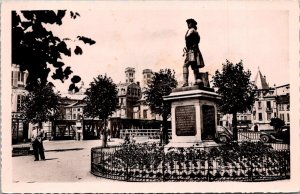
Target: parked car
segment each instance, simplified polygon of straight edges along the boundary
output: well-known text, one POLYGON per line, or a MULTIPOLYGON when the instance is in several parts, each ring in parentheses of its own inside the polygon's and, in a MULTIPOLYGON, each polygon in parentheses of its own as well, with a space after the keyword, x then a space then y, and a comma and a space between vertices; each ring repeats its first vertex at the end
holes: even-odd
POLYGON ((217 126, 216 135, 216 140, 221 143, 225 143, 231 141, 233 139, 233 135, 232 131, 228 129, 225 127, 221 126, 217 126))
POLYGON ((290 126, 285 126, 281 128, 276 130, 267 130, 261 131, 260 138, 261 141, 264 142, 276 142, 289 143, 290 141, 290 126))
POLYGON ((250 128, 248 124, 239 123, 241 124, 239 124, 238 122, 237 127, 238 131, 246 132, 250 130, 250 128))

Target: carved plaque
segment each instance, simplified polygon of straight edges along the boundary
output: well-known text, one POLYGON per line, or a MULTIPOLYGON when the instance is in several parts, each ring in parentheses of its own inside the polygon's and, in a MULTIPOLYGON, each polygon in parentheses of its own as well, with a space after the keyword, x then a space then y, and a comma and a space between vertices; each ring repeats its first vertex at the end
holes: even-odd
POLYGON ((214 138, 216 131, 215 114, 215 110, 214 106, 204 105, 202 107, 203 123, 203 127, 201 137, 202 140, 210 140, 214 138))
POLYGON ((175 116, 176 134, 178 136, 195 136, 196 134, 196 116, 195 107, 192 105, 188 105, 190 106, 177 106, 175 109, 175 116))

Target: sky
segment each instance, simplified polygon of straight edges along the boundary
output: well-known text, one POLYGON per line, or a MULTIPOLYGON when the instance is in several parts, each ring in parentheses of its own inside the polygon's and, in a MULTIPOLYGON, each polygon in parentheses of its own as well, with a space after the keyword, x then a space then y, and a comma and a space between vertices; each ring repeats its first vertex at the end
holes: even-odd
MULTIPOLYGON (((84 51, 82 55, 64 58, 64 62, 72 67, 73 71, 81 77, 86 88, 96 75, 105 74, 111 77, 115 83, 125 82, 125 67, 134 67, 136 71, 136 81, 142 81, 142 70, 148 68, 155 71, 166 68, 174 69, 178 81, 182 82, 183 49, 185 45, 184 37, 187 29, 186 19, 193 18, 198 22, 197 28, 201 38, 199 46, 206 66, 199 71, 209 72, 211 78, 217 69, 221 70, 223 64, 227 60, 236 63, 243 60, 245 70, 249 69, 252 73, 251 79, 253 80, 259 69, 266 78, 270 86, 281 85, 289 83, 289 12, 283 9, 236 9, 224 8, 208 9, 195 3, 195 6, 177 6, 147 7, 129 6, 125 7, 115 6, 95 6, 91 8, 81 8, 76 10, 81 16, 74 20, 66 16, 61 26, 48 26, 59 37, 66 37, 75 39, 78 34, 89 37, 96 41, 96 45, 81 45, 84 51)), ((54 81, 58 90, 63 92, 67 90, 69 81, 62 84, 58 81, 54 81)), ((193 74, 190 68, 190 81, 193 81, 193 74)))

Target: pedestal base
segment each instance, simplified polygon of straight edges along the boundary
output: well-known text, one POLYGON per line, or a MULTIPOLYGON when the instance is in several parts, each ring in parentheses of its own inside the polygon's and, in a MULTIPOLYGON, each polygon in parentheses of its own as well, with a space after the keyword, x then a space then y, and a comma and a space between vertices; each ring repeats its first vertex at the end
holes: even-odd
POLYGON ((201 89, 197 86, 190 87, 176 88, 169 96, 165 96, 163 100, 171 101, 171 109, 172 131, 172 139, 170 143, 166 146, 166 149, 173 147, 198 147, 200 148, 216 146, 219 145, 213 141, 215 137, 217 122, 217 101, 221 97, 216 93, 214 92, 212 88, 201 88, 201 89))

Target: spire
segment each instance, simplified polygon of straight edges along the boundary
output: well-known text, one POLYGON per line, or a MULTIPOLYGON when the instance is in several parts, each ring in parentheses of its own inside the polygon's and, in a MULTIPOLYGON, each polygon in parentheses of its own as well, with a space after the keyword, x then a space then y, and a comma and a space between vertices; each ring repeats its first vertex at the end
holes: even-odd
POLYGON ((266 80, 266 76, 263 76, 259 69, 259 66, 258 68, 258 72, 256 76, 255 75, 254 83, 257 87, 257 89, 269 89, 269 88, 268 84, 266 80))

